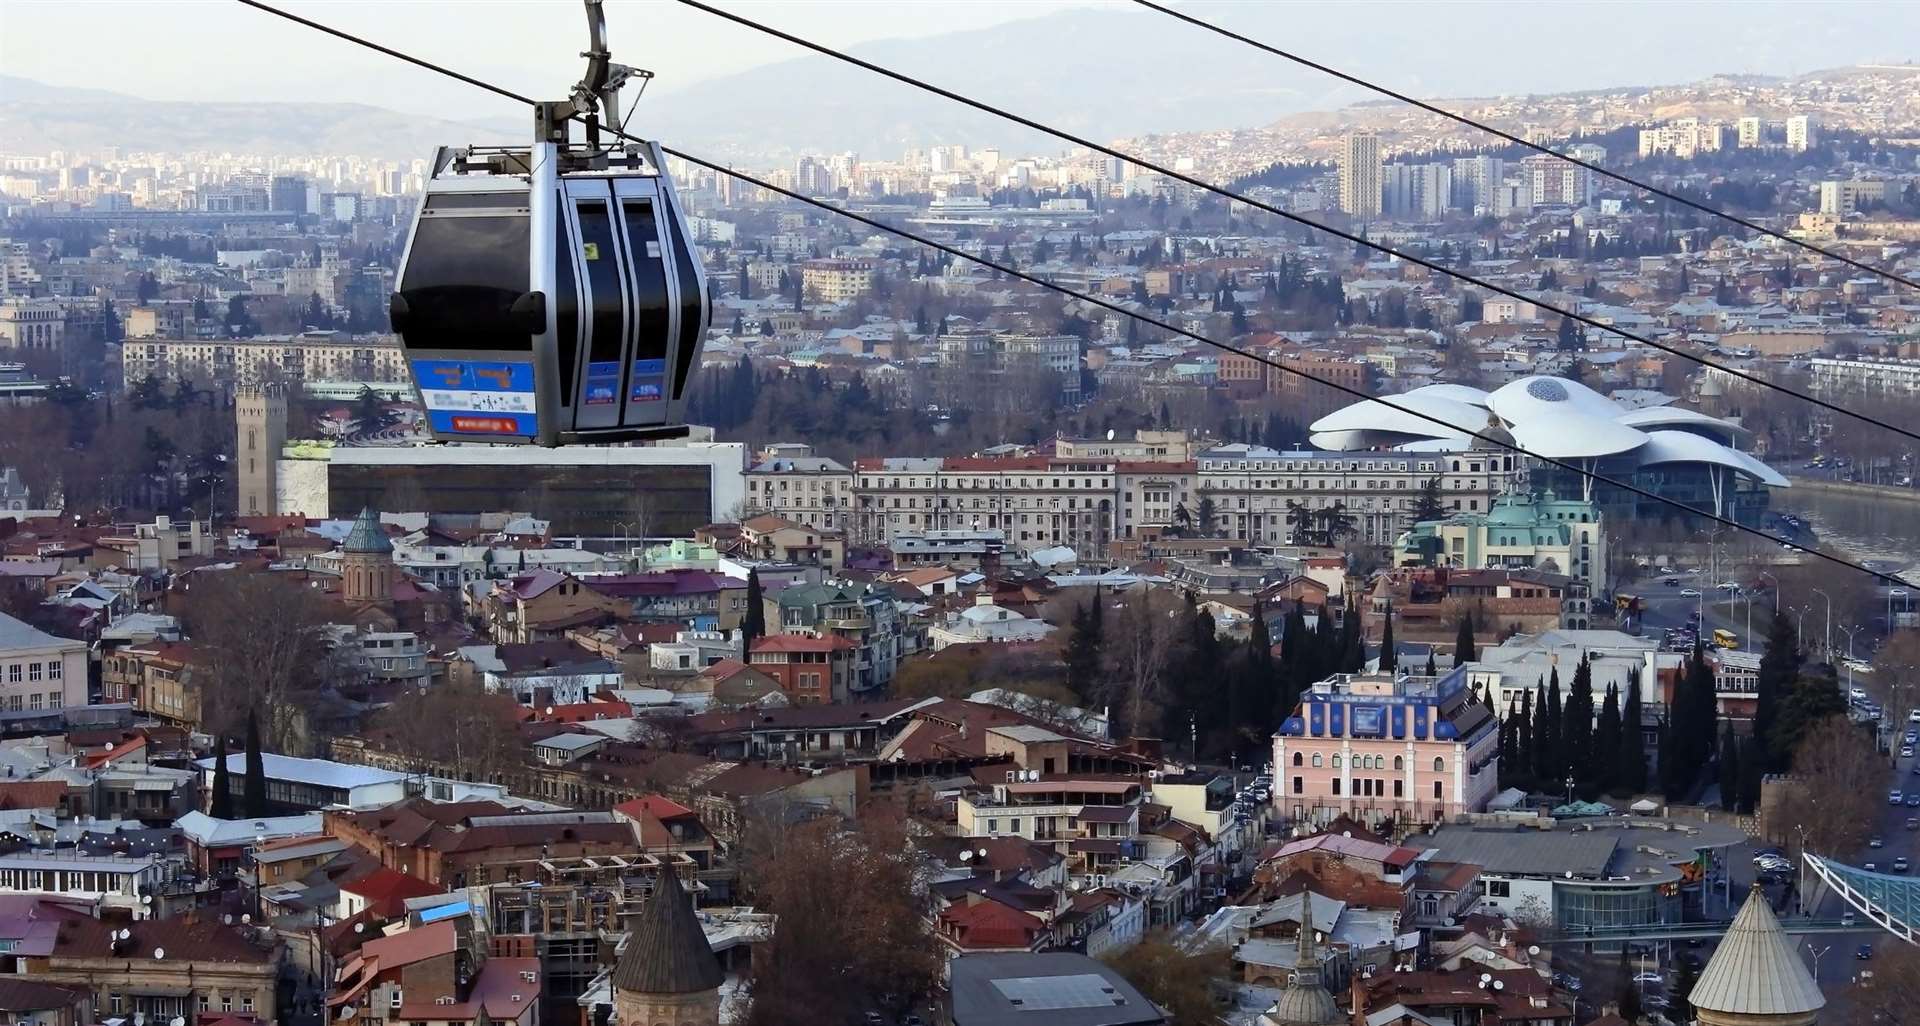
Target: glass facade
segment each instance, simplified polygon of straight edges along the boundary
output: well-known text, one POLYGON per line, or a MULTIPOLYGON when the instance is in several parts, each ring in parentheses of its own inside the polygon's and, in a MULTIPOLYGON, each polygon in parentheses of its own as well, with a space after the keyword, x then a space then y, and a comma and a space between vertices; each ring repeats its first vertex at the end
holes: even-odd
POLYGON ((454 465, 363 465, 336 463, 328 469, 329 509, 351 511, 370 506, 374 509, 453 514, 524 512, 552 521, 555 535, 613 536, 623 530, 629 535, 687 536, 712 520, 710 469, 703 465, 544 466, 515 464, 492 466, 454 465))
POLYGON ((1559 926, 1566 930, 1623 928, 1682 921, 1682 902, 1678 893, 1663 895, 1659 884, 1611 885, 1555 882, 1555 911, 1559 926))

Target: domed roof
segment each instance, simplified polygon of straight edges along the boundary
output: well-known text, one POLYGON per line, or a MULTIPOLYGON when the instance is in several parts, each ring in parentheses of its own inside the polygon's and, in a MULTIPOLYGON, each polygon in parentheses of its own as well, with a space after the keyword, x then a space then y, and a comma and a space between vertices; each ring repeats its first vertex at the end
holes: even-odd
POLYGON ((1632 451, 1647 443, 1647 434, 1610 419, 1570 410, 1553 416, 1514 422, 1511 430, 1514 442, 1530 454, 1553 459, 1599 458, 1632 451))
POLYGON ((1323 984, 1320 959, 1315 946, 1315 931, 1312 924, 1312 913, 1303 914, 1297 934, 1297 950, 1294 968, 1289 972, 1287 983, 1276 1002, 1260 1017, 1260 1026, 1331 1026, 1344 1020, 1332 996, 1323 984))
POLYGON ((348 553, 383 554, 392 552, 392 544, 376 512, 370 507, 365 507, 356 519, 344 541, 343 550, 348 553))
POLYGON ((1773 487, 1788 487, 1790 483, 1787 478, 1754 457, 1697 434, 1675 430, 1660 430, 1647 433, 1648 443, 1635 452, 1641 466, 1680 463, 1705 463, 1726 467, 1773 487))
POLYGON ((1309 428, 1313 433, 1357 432, 1405 435, 1408 439, 1462 437, 1485 428, 1489 420, 1486 411, 1470 404, 1439 396, 1409 393, 1377 400, 1363 400, 1337 410, 1315 421, 1309 428))
POLYGON ((610 980, 616 991, 646 994, 673 994, 715 990, 723 981, 721 969, 675 870, 663 866, 653 893, 633 918, 631 931, 620 952, 610 980))
POLYGON ((1507 423, 1514 424, 1576 412, 1611 420, 1623 412, 1619 405, 1585 385, 1567 378, 1535 375, 1521 378, 1501 387, 1487 396, 1487 406, 1507 423))
POLYGON ((1696 1010, 1748 1017, 1776 1017, 1797 1022, 1825 1006, 1824 996, 1796 950, 1796 943, 1783 930, 1757 883, 1691 990, 1688 1000, 1696 1010))

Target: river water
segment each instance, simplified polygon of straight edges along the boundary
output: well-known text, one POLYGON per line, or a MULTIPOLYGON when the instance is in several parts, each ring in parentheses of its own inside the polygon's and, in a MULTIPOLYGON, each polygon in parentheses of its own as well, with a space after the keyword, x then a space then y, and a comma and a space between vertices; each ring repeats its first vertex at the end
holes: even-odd
POLYGON ((1799 488, 1786 488, 1773 491, 1771 507, 1778 512, 1796 514, 1811 524, 1820 540, 1843 548, 1858 558, 1892 564, 1878 569, 1910 570, 1920 563, 1920 503, 1799 488))

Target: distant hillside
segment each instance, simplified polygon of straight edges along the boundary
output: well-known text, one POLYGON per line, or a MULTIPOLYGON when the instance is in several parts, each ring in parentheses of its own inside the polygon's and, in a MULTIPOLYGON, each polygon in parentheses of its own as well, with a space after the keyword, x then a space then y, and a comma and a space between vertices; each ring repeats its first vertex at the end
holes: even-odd
POLYGON ((435 146, 473 141, 493 142, 530 132, 530 125, 472 125, 411 116, 360 104, 289 103, 275 104, 153 101, 96 90, 64 88, 15 77, 0 76, 0 141, 11 151, 39 152, 54 149, 89 149, 111 144, 126 150, 245 152, 269 154, 346 154, 403 159, 428 157, 435 146))

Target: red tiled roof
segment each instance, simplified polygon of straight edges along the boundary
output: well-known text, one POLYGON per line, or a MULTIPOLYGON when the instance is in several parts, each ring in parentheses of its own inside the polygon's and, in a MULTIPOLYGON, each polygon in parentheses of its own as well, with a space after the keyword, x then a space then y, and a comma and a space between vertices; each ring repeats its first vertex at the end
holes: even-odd
POLYGON ((132 937, 123 945, 120 954, 131 952, 142 958, 151 959, 154 950, 163 948, 169 961, 244 963, 266 964, 272 961, 273 952, 257 946, 233 929, 211 920, 177 916, 172 918, 141 920, 111 926, 97 919, 69 920, 62 923, 53 953, 53 958, 106 959, 116 957, 112 936, 115 930, 123 928, 131 931, 132 937))
POLYGON ((405 911, 404 901, 409 898, 443 893, 443 889, 428 882, 381 865, 357 880, 339 882, 338 889, 366 898, 369 906, 383 917, 392 918, 400 916, 405 911))
POLYGON ((942 924, 954 928, 959 945, 969 948, 1025 948, 1031 945, 1037 935, 1045 930, 1045 925, 1035 917, 994 900, 986 899, 967 904, 952 905, 940 913, 942 924))

